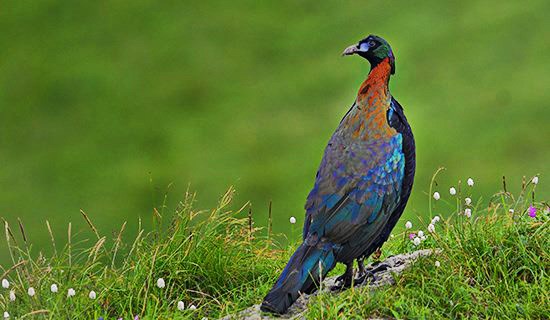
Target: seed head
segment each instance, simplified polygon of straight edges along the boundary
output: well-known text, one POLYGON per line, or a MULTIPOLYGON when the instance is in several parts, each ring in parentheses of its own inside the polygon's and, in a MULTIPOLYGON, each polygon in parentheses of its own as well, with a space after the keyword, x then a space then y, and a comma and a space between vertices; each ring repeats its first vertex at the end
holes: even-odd
POLYGON ((157 283, 157 287, 160 288, 164 288, 165 286, 165 282, 163 278, 158 278, 157 283))
POLYGON ((185 307, 185 305, 183 301, 178 301, 177 304, 177 309, 180 311, 184 311, 185 307))

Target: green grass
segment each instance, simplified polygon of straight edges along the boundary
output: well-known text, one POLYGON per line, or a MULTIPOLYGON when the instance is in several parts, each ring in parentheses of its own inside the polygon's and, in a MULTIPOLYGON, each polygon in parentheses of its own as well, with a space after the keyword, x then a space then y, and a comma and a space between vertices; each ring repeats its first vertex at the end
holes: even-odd
MULTIPOLYGON (((248 215, 248 204, 238 210, 229 209, 235 191, 231 189, 220 198, 217 208, 209 211, 196 211, 193 206, 195 195, 188 193, 175 212, 160 209, 154 211, 154 228, 148 232, 141 228, 135 240, 123 242, 124 224, 115 234, 105 235, 100 232, 86 213, 81 213, 90 230, 80 237, 90 239, 76 241, 70 226, 67 231, 68 241, 50 235, 53 254, 49 256, 33 252, 23 225, 14 226, 4 223, 12 266, 1 268, 2 276, 10 281, 10 289, 0 289, 0 311, 6 310, 16 318, 70 319, 129 318, 139 315, 140 319, 189 319, 215 318, 236 312, 261 301, 284 266, 294 247, 277 245, 268 230, 256 227, 253 215, 248 215), (58 293, 50 293, 50 286, 55 283, 60 288, 58 293), (177 301, 183 301, 186 307, 184 311, 177 310, 177 301), (74 287, 76 296, 68 298, 66 291, 74 287), (9 290, 14 290, 16 302, 9 301, 9 290), (32 298, 26 294, 30 286, 37 292, 32 298), (98 294, 94 300, 87 297, 92 289, 98 294), (156 281, 164 278, 165 288, 159 288, 156 281), (189 309, 190 304, 196 306, 196 310, 189 309)), ((464 204, 464 198, 470 195, 476 187, 462 187, 456 197, 443 193, 441 200, 433 201, 428 209, 442 217, 435 225, 436 233, 428 233, 426 221, 414 222, 411 230, 402 230, 403 220, 383 248, 381 257, 422 248, 440 249, 438 254, 419 260, 403 274, 395 277, 397 285, 384 287, 372 292, 359 288, 351 289, 338 295, 323 294, 313 298, 306 316, 311 319, 362 318, 371 316, 404 318, 518 318, 541 319, 548 318, 550 307, 547 294, 550 289, 550 216, 547 202, 536 201, 536 184, 526 183, 517 197, 508 192, 500 192, 493 196, 488 207, 464 204), (420 231, 427 233, 427 239, 416 247, 408 237, 408 233, 420 231), (536 209, 536 218, 530 217, 527 212, 532 204, 536 209), (472 217, 468 218, 461 214, 466 207, 472 209, 472 217)), ((436 190, 435 175, 430 189, 436 190)), ((340 266, 331 274, 342 272, 340 266)))
MULTIPOLYGON (((176 212, 168 217, 169 221, 164 221, 157 210, 156 215, 157 229, 150 232, 140 231, 135 241, 125 244, 120 241, 124 226, 112 239, 99 233, 88 216, 83 214, 92 231, 93 238, 85 243, 70 243, 51 257, 33 257, 26 245, 16 244, 14 230, 6 225, 6 231, 15 267, 4 270, 16 295, 16 302, 9 302, 8 290, 3 290, 0 299, 0 308, 9 311, 12 316, 22 317, 39 312, 43 318, 96 319, 101 316, 108 318, 123 317, 127 319, 137 315, 147 319, 186 318, 201 315, 215 316, 232 312, 252 304, 266 291, 284 262, 273 258, 276 252, 269 248, 267 239, 257 238, 259 230, 250 226, 247 218, 237 218, 235 213, 227 208, 234 192, 230 189, 221 199, 217 208, 210 211, 196 211, 191 208, 194 197, 189 194, 176 212), (181 312, 176 309, 177 301, 185 301, 186 311, 181 312), (76 289, 76 296, 67 299, 67 288, 76 289), (26 294, 29 287, 34 287, 37 293, 33 298, 26 294), (50 292, 50 285, 56 283, 60 292, 56 294, 50 292), (159 278, 164 279, 165 288, 158 288, 157 282, 159 278), (94 301, 88 297, 92 289, 98 294, 94 301), (190 304, 197 307, 196 311, 189 310, 190 304)), ((53 239, 51 245, 59 245, 53 239)))

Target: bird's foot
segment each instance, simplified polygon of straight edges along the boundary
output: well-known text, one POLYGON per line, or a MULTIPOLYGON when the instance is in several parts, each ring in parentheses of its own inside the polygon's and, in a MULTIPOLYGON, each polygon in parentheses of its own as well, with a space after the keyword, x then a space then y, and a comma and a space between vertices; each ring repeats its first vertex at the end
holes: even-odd
POLYGON ((354 280, 355 285, 358 285, 363 283, 368 279, 372 282, 373 282, 377 281, 378 277, 377 278, 377 273, 382 272, 388 269, 390 266, 384 263, 380 264, 376 264, 368 268, 360 268, 360 269, 357 276, 354 280))
POLYGON ((352 275, 344 274, 340 276, 335 280, 335 285, 331 287, 332 292, 333 291, 339 291, 344 290, 351 287, 353 279, 352 275))
POLYGON ((364 272, 360 273, 358 273, 356 278, 354 280, 354 285, 360 285, 364 283, 367 279, 374 279, 374 275, 372 272, 368 271, 365 270, 364 272))
POLYGON ((332 292, 333 291, 340 291, 351 287, 353 278, 353 263, 348 263, 346 266, 346 271, 341 276, 337 277, 335 281, 335 285, 331 287, 332 292))

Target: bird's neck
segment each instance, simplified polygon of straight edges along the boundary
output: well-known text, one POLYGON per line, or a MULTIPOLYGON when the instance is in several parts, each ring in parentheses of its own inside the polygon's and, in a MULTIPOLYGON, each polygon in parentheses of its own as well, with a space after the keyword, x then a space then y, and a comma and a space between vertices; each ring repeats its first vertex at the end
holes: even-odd
POLYGON ((374 139, 385 140, 394 136, 397 132, 387 123, 387 112, 390 106, 391 100, 391 95, 389 91, 388 85, 391 72, 391 67, 389 59, 387 58, 381 61, 375 66, 371 70, 367 78, 360 87, 356 102, 356 106, 348 115, 346 121, 348 126, 353 128, 353 137, 368 140, 374 139))
POLYGON ((386 98, 390 96, 388 85, 391 73, 391 66, 389 58, 385 58, 374 66, 372 67, 366 80, 362 84, 359 90, 357 100, 358 104, 373 104, 368 100, 373 100, 376 98, 380 99, 386 98))

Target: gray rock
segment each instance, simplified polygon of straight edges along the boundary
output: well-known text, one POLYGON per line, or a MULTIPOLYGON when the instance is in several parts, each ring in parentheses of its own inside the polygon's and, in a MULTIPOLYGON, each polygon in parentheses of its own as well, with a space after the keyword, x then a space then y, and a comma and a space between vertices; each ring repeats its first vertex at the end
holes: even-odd
MULTIPOLYGON (((360 287, 368 286, 373 289, 386 285, 392 285, 395 283, 394 274, 399 274, 413 263, 417 258, 432 255, 433 250, 425 249, 409 253, 392 256, 388 257, 385 261, 372 263, 366 267, 367 271, 371 272, 373 276, 370 280, 355 286, 360 287)), ((286 314, 276 317, 280 319, 305 319, 304 315, 310 298, 320 292, 327 292, 333 294, 338 294, 338 292, 334 292, 329 289, 335 285, 336 276, 324 280, 320 290, 310 295, 304 294, 291 306, 286 314)), ((260 303, 236 314, 225 316, 221 320, 241 319, 250 320, 255 320, 274 319, 273 315, 267 314, 260 311, 260 303)))

